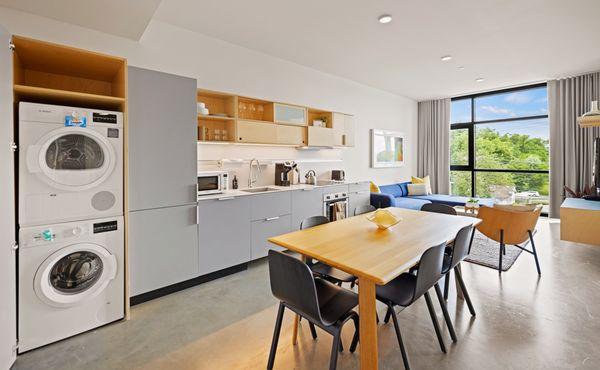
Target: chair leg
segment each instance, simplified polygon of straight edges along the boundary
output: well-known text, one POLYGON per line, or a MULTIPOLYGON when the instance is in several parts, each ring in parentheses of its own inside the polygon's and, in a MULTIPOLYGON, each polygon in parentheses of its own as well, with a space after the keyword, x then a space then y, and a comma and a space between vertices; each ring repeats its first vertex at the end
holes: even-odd
POLYGON ((359 340, 359 317, 357 316, 352 317, 354 323, 355 331, 351 344, 350 351, 350 353, 354 353, 358 344, 359 340))
POLYGON ((355 281, 352 281, 351 284, 350 289, 353 289, 356 284, 355 281))
POLYGON ((451 271, 447 271, 449 272, 445 275, 444 290, 443 298, 444 298, 447 302, 449 294, 450 276, 451 271))
POLYGON ((407 353, 406 352, 402 338, 400 328, 398 322, 397 316, 391 304, 388 304, 388 312, 391 312, 391 315, 393 319, 395 330, 397 337, 402 356, 404 366, 405 370, 409 370, 410 366, 407 353))
POLYGON ((342 282, 341 281, 336 284, 340 287, 342 287, 342 282))
POLYGON ((271 370, 273 367, 279 338, 281 329, 282 322, 284 314, 285 306, 281 303, 280 303, 276 321, 270 352, 268 362, 267 369, 271 370))
POLYGON ((442 352, 447 353, 446 348, 437 319, 436 315, 429 292, 426 292, 424 295, 427 305, 432 321, 439 343, 442 352))
POLYGON ((386 312, 386 317, 385 315, 384 322, 385 324, 389 323, 389 320, 392 314, 393 310, 394 309, 390 307, 392 306, 388 306, 388 308, 386 312))
POLYGON ((533 237, 532 232, 529 230, 528 232, 532 247, 532 249, 535 261, 538 274, 539 275, 541 275, 541 271, 537 253, 533 237))
POLYGON ((309 325, 312 337, 316 340, 317 338, 317 334, 314 324, 311 322, 309 322, 309 325))
POLYGON ((473 243, 476 230, 476 228, 473 228, 471 236, 468 250, 468 254, 472 253, 471 252, 472 245, 473 243))
POLYGON ((333 337, 333 341, 332 346, 330 364, 330 370, 335 370, 337 365, 338 352, 338 348, 340 343, 341 333, 341 328, 336 331, 333 337))
POLYGON ((436 283, 434 287, 435 287, 436 294, 443 312, 444 318, 450 334, 451 338, 453 342, 457 342, 457 337, 449 314, 447 308, 445 300, 443 298, 441 289, 437 283, 436 283))
POLYGON ((454 270, 461 289, 463 293, 464 297, 465 300, 468 306, 470 312, 472 316, 476 316, 476 312, 475 311, 468 292, 465 285, 464 280, 463 281, 461 270, 456 267, 455 266, 454 270))
POLYGON ((502 261, 504 242, 504 235, 503 230, 500 230, 500 242, 499 261, 499 266, 498 270, 501 275, 502 272, 502 261))

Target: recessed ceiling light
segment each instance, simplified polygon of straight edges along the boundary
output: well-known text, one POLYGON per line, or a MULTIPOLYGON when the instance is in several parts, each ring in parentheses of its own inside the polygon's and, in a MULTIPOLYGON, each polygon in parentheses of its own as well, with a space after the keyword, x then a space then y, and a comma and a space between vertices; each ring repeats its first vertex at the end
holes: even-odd
POLYGON ((483 82, 484 80, 484 78, 477 78, 475 81, 479 83, 483 82))
POLYGON ((380 23, 385 24, 390 23, 392 20, 392 16, 387 14, 383 14, 385 15, 381 15, 378 19, 380 23))
POLYGON ((444 55, 446 56, 442 56, 441 59, 443 61, 450 61, 452 58, 452 56, 448 55, 444 55))

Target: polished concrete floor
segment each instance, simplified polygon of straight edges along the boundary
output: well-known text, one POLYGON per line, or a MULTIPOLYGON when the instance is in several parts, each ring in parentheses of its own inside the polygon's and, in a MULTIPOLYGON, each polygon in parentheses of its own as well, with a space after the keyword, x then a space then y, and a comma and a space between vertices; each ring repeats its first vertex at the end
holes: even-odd
MULTIPOLYGON (((512 268, 501 276, 496 271, 464 262, 463 273, 478 315, 472 319, 463 300, 456 301, 453 289, 449 304, 459 341, 451 345, 446 329, 444 333, 449 349, 447 355, 440 352, 424 301, 420 301, 398 315, 413 369, 600 369, 600 248, 559 241, 559 223, 542 221, 535 239, 541 259, 542 276, 538 278, 532 257, 523 253, 512 268)), ((267 267, 264 261, 252 265, 249 270, 133 307, 131 321, 113 324, 25 354, 18 358, 14 369, 265 369, 276 313, 277 303, 270 294, 267 267)), ((291 346, 291 314, 287 313, 275 364, 277 369, 326 369, 328 365, 331 337, 319 330, 319 339, 313 342, 307 324, 303 322, 298 345, 291 346)), ((380 369, 402 369, 401 357, 392 325, 380 324, 378 333, 380 369)), ((339 356, 338 369, 359 369, 359 353, 350 354, 346 351, 339 356)), ((343 340, 348 347, 353 331, 351 323, 344 331, 343 340)), ((383 306, 379 308, 380 316, 386 311, 383 306)), ((441 312, 435 301, 440 322, 441 312)))

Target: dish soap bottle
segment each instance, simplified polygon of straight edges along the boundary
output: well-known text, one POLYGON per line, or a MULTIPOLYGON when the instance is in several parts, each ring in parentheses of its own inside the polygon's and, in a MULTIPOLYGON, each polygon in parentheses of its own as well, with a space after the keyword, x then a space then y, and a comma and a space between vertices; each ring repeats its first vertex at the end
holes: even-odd
POLYGON ((232 188, 234 189, 238 189, 238 182, 237 177, 235 174, 234 177, 232 181, 232 188))

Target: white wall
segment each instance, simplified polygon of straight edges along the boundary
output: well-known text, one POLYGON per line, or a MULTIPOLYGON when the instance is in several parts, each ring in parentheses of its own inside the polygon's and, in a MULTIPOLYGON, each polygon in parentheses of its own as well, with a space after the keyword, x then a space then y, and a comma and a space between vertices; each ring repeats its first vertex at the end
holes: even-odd
MULTIPOLYGON (((118 37, 17 11, 0 6, 0 24, 7 28, 11 33, 125 57, 130 65, 196 78, 200 88, 236 93, 242 95, 303 105, 354 114, 356 129, 356 147, 305 153, 292 148, 199 145, 199 159, 239 158, 248 159, 253 158, 286 159, 309 158, 344 159, 341 163, 304 164, 300 166, 302 171, 313 168, 319 172, 321 178, 328 178, 328 170, 332 168, 345 169, 348 179, 371 180, 381 184, 407 179, 416 172, 417 118, 417 103, 413 100, 391 94, 290 62, 157 21, 151 21, 140 42, 118 37), (406 166, 394 169, 371 169, 369 134, 371 127, 405 132, 407 139, 406 166)), ((247 166, 229 166, 240 175, 240 185, 245 185, 247 166)), ((267 172, 263 174, 261 184, 273 183, 273 170, 271 165, 267 172)))

